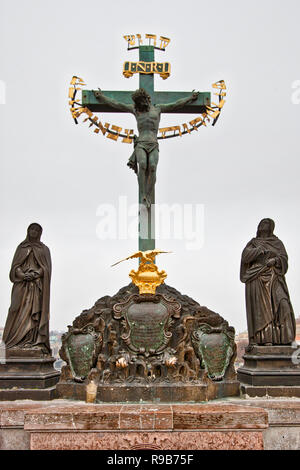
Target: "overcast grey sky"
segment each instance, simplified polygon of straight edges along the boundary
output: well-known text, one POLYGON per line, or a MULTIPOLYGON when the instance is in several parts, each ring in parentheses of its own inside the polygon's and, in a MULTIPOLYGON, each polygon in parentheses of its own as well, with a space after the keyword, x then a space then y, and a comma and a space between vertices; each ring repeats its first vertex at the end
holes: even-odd
MULTIPOLYGON (((227 102, 216 126, 204 128, 181 138, 169 139, 161 143, 156 192, 156 203, 204 204, 204 244, 199 251, 186 250, 186 240, 160 240, 156 246, 175 252, 156 259, 159 267, 168 272, 167 283, 221 314, 239 331, 246 328, 244 285, 239 282, 240 257, 243 247, 255 235, 258 222, 264 217, 274 218, 276 224, 275 233, 284 243, 289 255, 288 285, 296 316, 300 310, 299 129, 300 104, 292 104, 293 85, 300 77, 299 53, 300 35, 299 22, 300 0, 274 0, 180 1, 100 1, 54 0, 50 2, 39 0, 0 0, 0 80, 6 84, 6 103, 0 105, 1 182, 0 279, 0 325, 4 325, 10 301, 11 284, 7 276, 16 246, 25 238, 27 226, 35 220, 44 228, 42 240, 51 250, 53 265, 50 327, 64 330, 83 309, 91 307, 99 297, 112 294, 129 282, 128 272, 137 265, 133 260, 111 268, 112 263, 131 254, 138 247, 134 240, 98 240, 96 229, 100 218, 95 214, 100 204, 118 204, 118 196, 127 196, 129 204, 137 201, 136 175, 125 166, 132 150, 131 146, 94 134, 86 124, 74 125, 68 107, 67 92, 72 75, 83 77, 89 88, 135 90, 138 86, 138 76, 126 80, 122 74, 122 63, 127 60, 137 60, 137 51, 127 52, 123 34, 152 33, 172 38, 166 52, 157 52, 157 60, 171 62, 172 76, 164 81, 158 75, 155 79, 155 90, 210 90, 213 82, 224 78, 228 89, 227 102)), ((101 115, 101 121, 135 129, 135 117, 123 115, 101 115)), ((193 116, 166 115, 162 117, 161 127, 189 121, 193 116)))

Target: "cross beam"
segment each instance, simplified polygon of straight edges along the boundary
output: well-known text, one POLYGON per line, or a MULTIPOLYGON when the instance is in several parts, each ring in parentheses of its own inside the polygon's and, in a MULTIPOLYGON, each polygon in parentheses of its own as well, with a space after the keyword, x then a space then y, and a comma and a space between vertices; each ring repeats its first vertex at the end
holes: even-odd
MULTIPOLYGON (((175 114, 179 113, 192 114, 201 114, 206 111, 206 107, 211 105, 210 99, 211 97, 211 92, 200 92, 197 100, 184 106, 178 110, 172 111, 167 111, 165 112, 175 114)), ((108 105, 109 104, 100 103, 95 96, 93 90, 84 90, 82 93, 82 105, 88 108, 93 112, 109 112, 114 113, 117 111, 108 105)), ((152 100, 152 104, 166 104, 171 103, 183 98, 190 96, 191 92, 163 91, 154 92, 154 99, 152 100)), ((131 96, 134 91, 105 91, 101 90, 104 96, 114 99, 125 104, 132 104, 132 100, 131 96)), ((117 112, 123 113, 127 111, 121 110, 117 112)))

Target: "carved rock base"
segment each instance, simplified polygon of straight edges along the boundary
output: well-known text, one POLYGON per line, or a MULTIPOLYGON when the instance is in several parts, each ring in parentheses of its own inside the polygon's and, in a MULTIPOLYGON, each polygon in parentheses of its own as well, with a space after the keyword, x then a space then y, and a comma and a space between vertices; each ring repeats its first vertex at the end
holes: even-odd
POLYGON ((297 349, 290 346, 254 346, 244 354, 244 365, 238 369, 237 374, 238 379, 241 383, 241 392, 251 397, 273 396, 274 397, 300 397, 300 365, 297 356, 297 349))
MULTIPOLYGON (((155 402, 159 403, 180 402, 202 402, 219 398, 226 397, 239 396, 240 392, 239 387, 239 382, 236 380, 224 380, 226 381, 204 384, 188 384, 184 383, 180 384, 150 385, 140 385, 136 384, 128 385, 98 385, 96 403, 107 402, 155 402)), ((56 387, 59 398, 67 398, 81 400, 86 400, 86 385, 82 384, 66 383, 60 382, 56 387)))
POLYGON ((0 365, 0 400, 17 400, 21 399, 46 400, 52 399, 56 397, 56 385, 59 379, 60 373, 52 367, 56 359, 50 356, 41 354, 40 350, 32 349, 12 349, 7 351, 7 355, 0 365))
POLYGON ((151 294, 140 295, 136 286, 130 284, 120 289, 113 297, 105 296, 99 299, 93 307, 77 316, 62 338, 61 358, 67 363, 62 369, 57 391, 59 398, 86 400, 86 386, 92 381, 97 385, 96 402, 170 402, 202 402, 222 397, 239 395, 239 387, 234 366, 236 347, 234 340, 234 328, 230 327, 224 318, 171 287, 165 284, 158 287, 155 295, 151 294))

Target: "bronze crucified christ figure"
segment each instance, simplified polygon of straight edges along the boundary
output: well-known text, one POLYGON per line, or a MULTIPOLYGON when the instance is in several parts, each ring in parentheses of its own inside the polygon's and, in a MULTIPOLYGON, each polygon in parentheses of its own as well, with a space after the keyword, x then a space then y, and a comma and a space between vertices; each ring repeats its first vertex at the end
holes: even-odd
POLYGON ((154 188, 156 180, 156 172, 159 156, 159 150, 157 137, 161 113, 166 112, 174 111, 197 99, 199 92, 193 91, 189 97, 181 99, 169 104, 160 104, 152 105, 150 96, 142 87, 132 94, 132 99, 135 104, 125 104, 104 96, 100 89, 94 92, 95 96, 101 103, 105 103, 118 110, 132 113, 136 118, 139 135, 134 137, 134 151, 128 162, 128 166, 134 170, 137 175, 143 202, 148 209, 151 205, 151 194, 154 188))

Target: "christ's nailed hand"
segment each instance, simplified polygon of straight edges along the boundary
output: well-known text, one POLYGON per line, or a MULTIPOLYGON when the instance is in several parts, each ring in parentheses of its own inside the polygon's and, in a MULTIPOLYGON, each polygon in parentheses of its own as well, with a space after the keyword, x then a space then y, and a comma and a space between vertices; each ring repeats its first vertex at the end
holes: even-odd
POLYGON ((97 89, 99 90, 94 91, 94 94, 96 98, 101 98, 102 94, 102 92, 100 88, 97 89))

